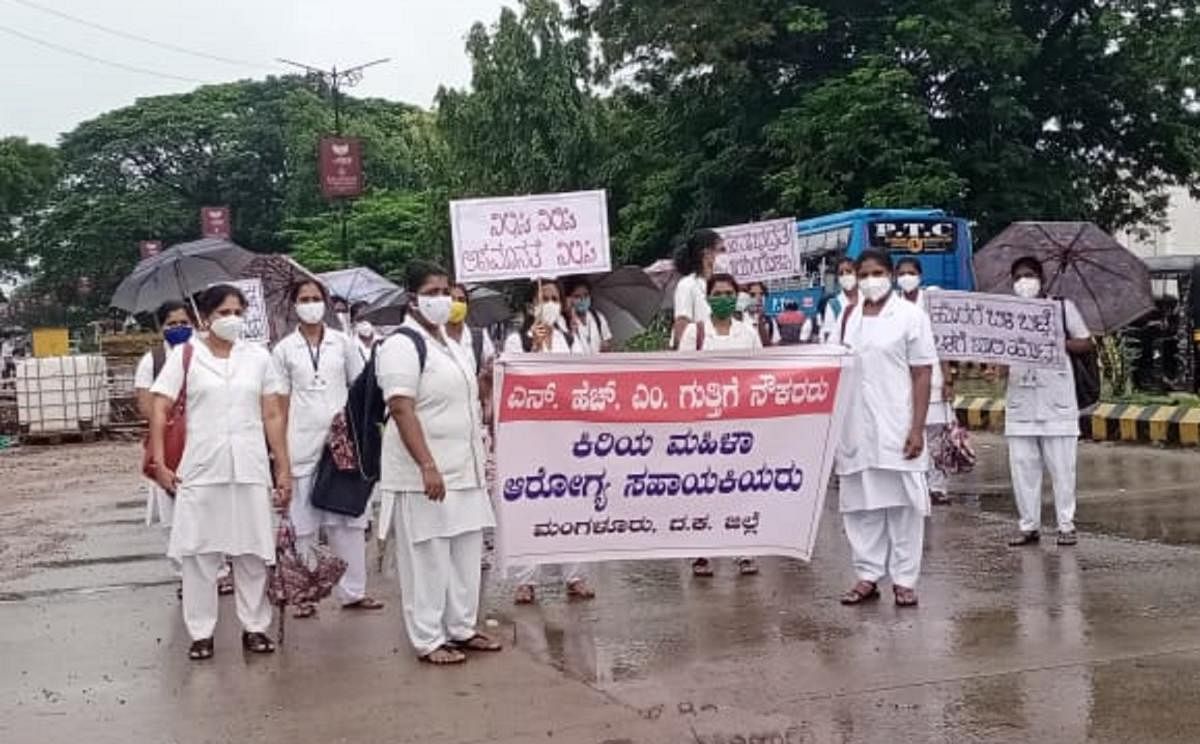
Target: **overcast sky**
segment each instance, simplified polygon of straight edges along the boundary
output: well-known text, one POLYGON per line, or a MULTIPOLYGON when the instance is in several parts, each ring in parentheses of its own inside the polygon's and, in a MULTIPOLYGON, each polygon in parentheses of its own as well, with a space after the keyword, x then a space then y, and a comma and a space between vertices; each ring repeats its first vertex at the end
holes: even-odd
POLYGON ((326 68, 336 65, 342 68, 382 57, 392 57, 392 62, 369 70, 355 93, 429 106, 440 83, 460 87, 469 83, 470 69, 464 49, 465 35, 474 21, 495 22, 503 5, 517 6, 516 0, 153 0, 0 0, 0 136, 20 135, 39 142, 54 143, 59 134, 100 113, 133 103, 138 97, 184 92, 203 82, 218 82, 284 72, 274 59, 284 57, 326 68), (83 25, 37 8, 41 7, 125 33, 248 64, 232 64, 163 49, 83 25), (41 45, 12 32, 105 60, 195 82, 119 69, 41 45))

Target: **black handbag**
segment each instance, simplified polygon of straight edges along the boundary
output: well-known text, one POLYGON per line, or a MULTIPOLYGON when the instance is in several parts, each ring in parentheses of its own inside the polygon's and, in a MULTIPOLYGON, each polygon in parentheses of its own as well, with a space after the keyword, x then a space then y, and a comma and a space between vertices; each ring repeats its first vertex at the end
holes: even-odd
POLYGON ((369 503, 377 479, 366 478, 358 467, 348 470, 339 470, 334 461, 330 447, 326 444, 317 467, 314 485, 310 498, 311 504, 318 509, 357 518, 364 513, 369 503))

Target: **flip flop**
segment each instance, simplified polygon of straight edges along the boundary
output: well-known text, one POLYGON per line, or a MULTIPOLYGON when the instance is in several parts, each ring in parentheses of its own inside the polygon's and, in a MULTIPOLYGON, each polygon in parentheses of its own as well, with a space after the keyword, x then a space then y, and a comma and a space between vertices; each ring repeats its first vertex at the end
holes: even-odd
POLYGON ((863 580, 858 582, 846 593, 840 599, 841 604, 846 605, 856 605, 865 602, 879 599, 880 595, 877 585, 873 582, 863 580))
POLYGON ((446 644, 451 648, 460 651, 493 652, 498 652, 503 650, 503 645, 499 642, 483 634, 477 633, 470 638, 463 640, 452 640, 446 644))
POLYGON ((467 660, 467 655, 447 645, 444 645, 427 654, 418 656, 420 662, 436 666, 451 666, 461 664, 467 660), (436 660, 432 657, 439 652, 449 655, 449 659, 440 660, 436 660))
POLYGON ((364 597, 364 598, 342 606, 342 610, 361 611, 374 611, 383 609, 385 605, 381 602, 370 597, 364 597))

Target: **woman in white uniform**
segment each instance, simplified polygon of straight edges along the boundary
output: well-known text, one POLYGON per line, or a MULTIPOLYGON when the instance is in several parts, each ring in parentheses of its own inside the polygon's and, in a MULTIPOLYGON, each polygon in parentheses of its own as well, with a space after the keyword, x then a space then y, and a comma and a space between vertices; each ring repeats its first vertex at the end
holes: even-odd
MULTIPOLYGON (((134 387, 139 412, 146 421, 150 421, 153 405, 152 387, 157 374, 164 366, 171 349, 189 342, 193 333, 193 320, 186 304, 177 300, 170 300, 163 303, 156 311, 156 318, 163 337, 163 344, 160 348, 145 353, 139 361, 135 370, 134 387)), ((146 525, 160 524, 169 527, 172 521, 173 497, 152 481, 147 481, 146 525)))
MULTIPOLYGON (((1065 356, 1062 369, 1054 371, 1014 365, 1008 369, 1005 427, 1014 493, 1019 515, 1019 534, 1008 543, 1014 547, 1035 544, 1040 541, 1043 470, 1049 470, 1053 488, 1058 532, 1057 545, 1074 546, 1077 541, 1074 523, 1079 411, 1071 362, 1065 356)), ((1044 276, 1042 264, 1036 258, 1026 257, 1015 261, 1011 271, 1016 295, 1028 299, 1044 297, 1044 276)), ((1067 339, 1065 343, 1067 354, 1084 354, 1094 349, 1094 342, 1081 314, 1073 301, 1062 299, 1061 304, 1067 339)))
POLYGON ((564 287, 568 305, 567 318, 571 332, 585 348, 587 353, 597 354, 612 351, 613 336, 608 321, 593 305, 591 284, 586 277, 574 277, 567 280, 564 287))
POLYGON ((439 666, 465 662, 465 651, 499 651, 500 644, 476 631, 481 582, 482 530, 496 524, 485 486, 485 458, 474 364, 458 344, 447 341, 443 328, 451 313, 450 283, 446 271, 420 260, 408 267, 407 288, 411 304, 403 327, 422 340, 422 345, 405 333, 395 333, 379 346, 377 377, 391 413, 383 441, 381 488, 396 502, 394 530, 406 630, 420 660, 439 666))
POLYGON ((226 555, 231 559, 235 581, 237 614, 243 627, 243 648, 254 653, 273 653, 274 645, 265 633, 273 616, 266 592, 267 566, 275 560, 275 546, 272 519, 272 474, 267 445, 274 456, 274 489, 276 506, 287 507, 292 489, 284 412, 279 404, 280 380, 269 353, 258 345, 241 342, 246 299, 236 287, 219 284, 203 292, 198 308, 210 331, 206 339, 194 343, 190 363, 185 370, 182 346, 173 351, 153 386, 154 399, 150 433, 159 486, 177 494, 167 555, 181 563, 183 580, 183 617, 192 641, 188 657, 199 661, 213 656, 213 633, 218 617, 217 575, 226 555), (164 422, 174 401, 184 390, 187 397, 186 442, 177 474, 165 466, 164 422))
MULTIPOLYGON (((294 492, 290 512, 299 554, 308 556, 317 544, 322 530, 332 551, 348 564, 335 590, 335 597, 344 610, 380 610, 385 605, 367 595, 366 548, 365 532, 368 526, 369 509, 354 517, 318 509, 311 502, 317 466, 328 438, 333 419, 345 406, 349 389, 364 366, 356 341, 324 324, 328 300, 325 288, 317 281, 298 282, 290 290, 290 301, 299 320, 298 328, 275 345, 273 357, 281 378, 282 404, 287 412, 288 447, 291 458, 294 492)), ((316 605, 304 604, 295 609, 295 618, 309 618, 316 614, 316 605)))
POLYGON ((708 320, 710 313, 707 297, 707 281, 715 273, 729 273, 728 259, 726 255, 723 241, 718 233, 710 229, 702 229, 693 233, 686 243, 677 251, 674 260, 676 270, 680 275, 674 293, 674 326, 673 339, 677 348, 682 334, 688 324, 708 320))
MULTIPOLYGON (((540 295, 535 287, 532 293, 536 294, 526 306, 526 319, 521 329, 509 336, 505 343, 504 354, 534 353, 589 354, 588 349, 564 326, 561 314, 563 294, 562 287, 555 281, 547 280, 540 283, 540 295)), ((562 564, 561 569, 568 597, 574 599, 592 599, 596 594, 589 584, 582 563, 562 564)), ((514 595, 515 604, 532 604, 536 599, 536 585, 542 574, 539 566, 523 566, 511 570, 517 584, 514 595)))
MULTIPOLYGON (((736 351, 752 353, 763 348, 758 330, 749 323, 737 321, 733 317, 737 305, 738 286, 735 278, 728 274, 713 274, 708 281, 707 287, 710 316, 708 320, 692 323, 683 330, 679 347, 681 352, 714 351, 736 351)), ((707 578, 713 576, 714 572, 709 558, 698 558, 693 561, 692 570, 694 576, 707 578)), ((758 574, 757 562, 751 558, 736 558, 740 576, 758 574)))
POLYGON ((372 322, 360 317, 367 306, 361 302, 352 310, 352 314, 355 319, 353 333, 354 345, 364 366, 370 358, 373 349, 378 339, 376 330, 372 322))
MULTIPOLYGON (((952 423, 954 415, 954 371, 949 362, 940 362, 932 369, 930 403, 926 421, 926 437, 928 443, 941 434, 946 427, 952 423)), ((922 285, 923 270, 919 260, 906 256, 896 263, 896 277, 897 291, 900 296, 928 313, 927 294, 922 285)), ((934 465, 930 457, 930 467, 926 473, 932 504, 947 504, 950 500, 947 493, 947 476, 934 465)))
POLYGON ((838 336, 857 356, 857 366, 848 382, 851 396, 836 459, 839 484, 840 507, 858 581, 840 600, 847 605, 879 598, 878 582, 890 574, 896 606, 916 607, 925 519, 931 509, 925 475, 927 468, 925 429, 933 367, 938 361, 928 314, 893 293, 891 260, 885 253, 866 251, 857 262, 861 304, 844 310, 838 336))
POLYGON ((840 292, 826 301, 819 333, 821 343, 832 343, 839 337, 841 316, 846 309, 857 304, 859 300, 858 280, 856 264, 852 259, 845 257, 838 260, 836 267, 836 278, 840 292))

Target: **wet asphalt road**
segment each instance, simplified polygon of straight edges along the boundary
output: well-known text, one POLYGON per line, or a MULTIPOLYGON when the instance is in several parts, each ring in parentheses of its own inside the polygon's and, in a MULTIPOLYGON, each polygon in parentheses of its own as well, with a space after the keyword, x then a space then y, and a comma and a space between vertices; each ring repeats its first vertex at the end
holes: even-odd
POLYGON ((394 576, 372 575, 373 592, 390 603, 379 616, 351 615, 326 606, 316 622, 289 621, 286 645, 272 658, 245 658, 239 650, 231 600, 224 600, 214 663, 189 664, 171 569, 161 555, 166 536, 141 524, 143 502, 133 467, 137 446, 112 444, 0 453, 0 743, 131 742, 577 742, 589 744, 655 744, 662 742, 1200 742, 1200 568, 1200 453, 1114 446, 1083 446, 1078 547, 1006 548, 1013 521, 1002 439, 984 438, 977 473, 956 483, 957 504, 937 509, 928 530, 920 609, 899 611, 888 602, 846 609, 836 599, 852 580, 837 514, 827 508, 814 563, 767 559, 759 577, 741 578, 724 562, 711 582, 693 582, 684 563, 612 563, 596 569, 597 601, 579 605, 547 591, 538 607, 517 609, 508 604, 508 586, 490 585, 488 607, 510 649, 453 670, 418 666, 402 638, 394 576))

